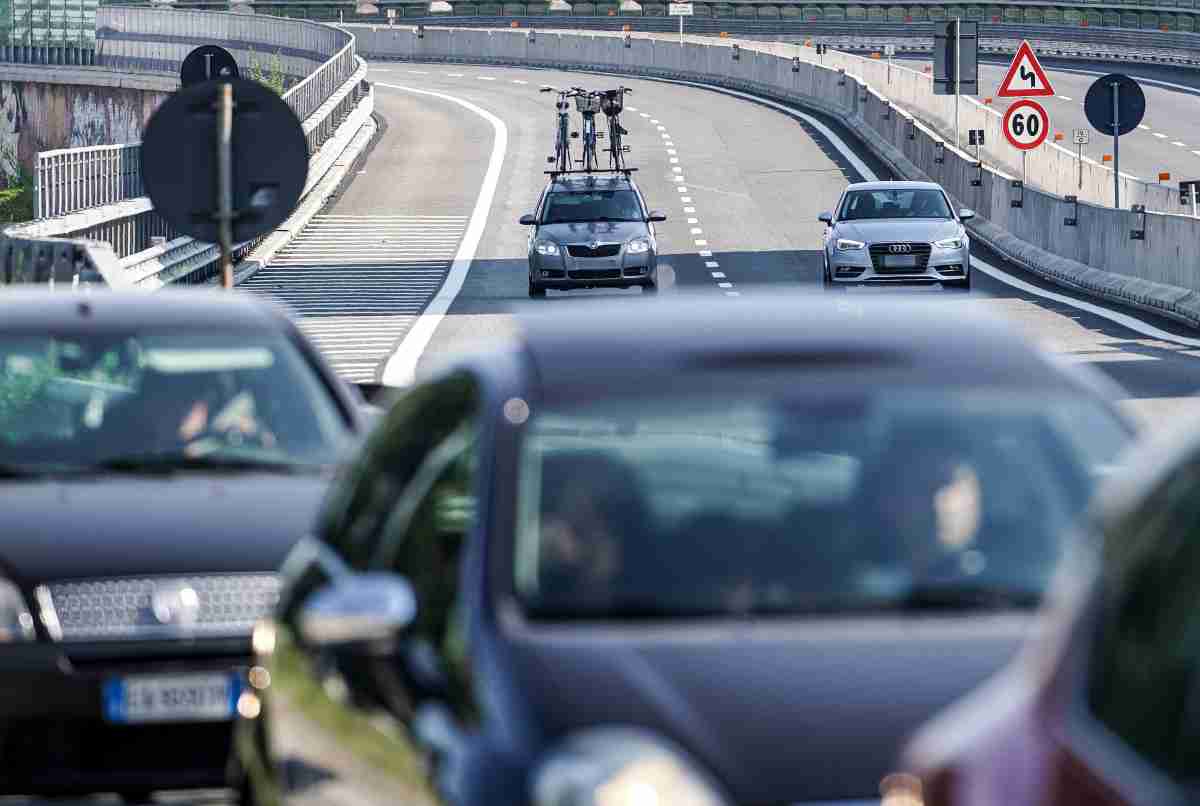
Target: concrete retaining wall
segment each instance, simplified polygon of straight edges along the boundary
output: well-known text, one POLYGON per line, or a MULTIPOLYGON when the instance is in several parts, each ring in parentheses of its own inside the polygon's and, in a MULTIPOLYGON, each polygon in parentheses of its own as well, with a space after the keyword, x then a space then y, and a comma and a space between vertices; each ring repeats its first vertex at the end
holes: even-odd
MULTIPOLYGON (((517 30, 426 29, 419 39, 411 28, 356 28, 358 53, 372 58, 561 67, 691 80, 748 91, 785 102, 811 107, 839 118, 903 176, 938 180, 961 205, 975 209, 981 217, 971 226, 975 235, 1011 258, 1050 279, 1104 297, 1151 309, 1200 326, 1200 221, 1174 214, 1147 214, 1145 240, 1130 239, 1136 215, 1085 202, 1078 205, 1078 226, 1063 225, 1070 207, 1054 190, 1090 197, 1075 189, 1078 179, 1075 161, 1063 162, 1062 149, 1042 148, 1029 157, 1030 183, 1038 176, 1047 191, 1025 186, 1022 207, 1014 207, 1013 173, 985 168, 979 187, 971 183, 978 173, 973 156, 946 143, 941 162, 935 161, 946 115, 942 97, 921 98, 920 74, 894 78, 889 92, 886 76, 875 87, 861 75, 819 64, 812 49, 792 45, 692 38, 681 46, 676 38, 636 34, 627 42, 620 34, 530 32, 517 30), (928 125, 894 107, 901 100, 934 112, 928 125)), ((1111 173, 1098 167, 1090 173, 1085 165, 1085 188, 1098 200, 1111 185, 1111 173)), ((1131 179, 1124 201, 1166 207, 1166 201, 1131 179)), ((873 76, 887 65, 877 63, 859 71, 873 76)), ((864 68, 861 61, 842 64, 864 68)))

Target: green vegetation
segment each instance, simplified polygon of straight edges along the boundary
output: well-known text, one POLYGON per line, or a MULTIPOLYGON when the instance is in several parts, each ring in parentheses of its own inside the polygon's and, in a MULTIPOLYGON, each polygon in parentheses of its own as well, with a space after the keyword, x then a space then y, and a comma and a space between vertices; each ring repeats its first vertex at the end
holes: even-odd
POLYGON ((252 57, 248 74, 248 78, 270 88, 280 95, 284 93, 288 83, 286 75, 283 70, 281 56, 277 53, 272 57, 269 67, 252 57))
POLYGON ((0 224, 23 222, 33 219, 34 215, 33 203, 35 182, 33 177, 21 166, 12 148, 0 146, 0 172, 3 176, 5 187, 0 190, 0 224))

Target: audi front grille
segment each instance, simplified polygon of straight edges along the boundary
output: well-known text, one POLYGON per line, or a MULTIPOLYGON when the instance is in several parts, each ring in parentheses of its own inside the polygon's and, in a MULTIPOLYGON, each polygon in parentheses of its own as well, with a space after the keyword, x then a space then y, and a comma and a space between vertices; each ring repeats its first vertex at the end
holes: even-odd
POLYGON ((895 242, 872 244, 869 249, 873 267, 878 274, 910 274, 925 273, 932 250, 930 243, 895 242), (897 267, 885 265, 885 257, 891 255, 912 255, 915 259, 915 264, 910 267, 897 267))

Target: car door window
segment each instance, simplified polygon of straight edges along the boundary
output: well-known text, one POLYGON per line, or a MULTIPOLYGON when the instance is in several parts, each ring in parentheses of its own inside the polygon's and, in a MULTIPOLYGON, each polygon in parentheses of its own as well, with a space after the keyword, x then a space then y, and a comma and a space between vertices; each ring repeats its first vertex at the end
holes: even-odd
POLYGON ((1106 548, 1102 618, 1092 656, 1089 698, 1092 713, 1141 757, 1179 781, 1193 782, 1200 774, 1200 608, 1196 607, 1200 592, 1200 466, 1191 466, 1173 475, 1152 494, 1138 511, 1110 530, 1106 548))

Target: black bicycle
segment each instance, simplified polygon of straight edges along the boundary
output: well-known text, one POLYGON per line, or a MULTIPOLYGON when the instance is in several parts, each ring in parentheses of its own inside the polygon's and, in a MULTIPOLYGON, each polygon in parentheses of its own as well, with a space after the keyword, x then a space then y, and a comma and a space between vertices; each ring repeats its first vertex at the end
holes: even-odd
POLYGON ((620 125, 619 116, 623 109, 623 95, 632 91, 632 89, 621 86, 614 90, 605 90, 600 93, 600 99, 601 109, 608 119, 609 135, 609 154, 610 168, 621 169, 625 168, 624 154, 629 152, 629 147, 623 144, 622 137, 629 133, 620 125))
POLYGON ((555 154, 547 158, 547 162, 555 164, 555 170, 562 171, 568 171, 572 169, 573 163, 570 152, 569 98, 577 96, 581 91, 576 88, 565 90, 558 90, 550 86, 541 86, 540 92, 557 92, 558 98, 556 102, 557 120, 555 154))

